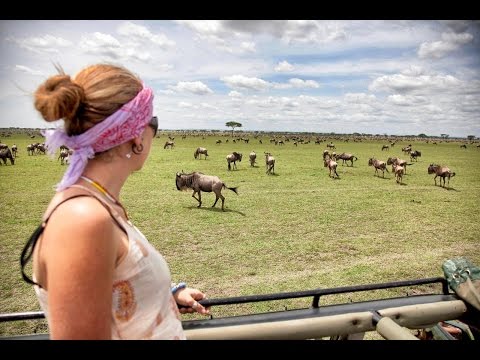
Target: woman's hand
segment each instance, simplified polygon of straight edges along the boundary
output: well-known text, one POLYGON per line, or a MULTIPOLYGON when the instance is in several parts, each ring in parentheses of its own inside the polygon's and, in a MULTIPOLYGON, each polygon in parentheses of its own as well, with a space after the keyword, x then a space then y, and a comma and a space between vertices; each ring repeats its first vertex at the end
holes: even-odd
POLYGON ((184 306, 179 308, 180 314, 197 312, 206 315, 210 314, 210 307, 205 308, 198 301, 206 298, 205 294, 198 290, 193 288, 186 287, 186 288, 178 290, 173 296, 177 304, 184 306))

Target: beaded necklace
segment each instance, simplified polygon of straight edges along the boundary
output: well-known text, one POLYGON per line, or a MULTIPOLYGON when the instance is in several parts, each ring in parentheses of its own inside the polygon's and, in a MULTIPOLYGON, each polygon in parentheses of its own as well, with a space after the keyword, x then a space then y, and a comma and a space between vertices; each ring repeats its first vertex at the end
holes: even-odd
POLYGON ((120 202, 112 195, 101 185, 97 182, 85 176, 80 176, 80 178, 84 180, 93 186, 112 202, 122 208, 127 220, 127 222, 130 222, 128 215, 126 210, 120 202))

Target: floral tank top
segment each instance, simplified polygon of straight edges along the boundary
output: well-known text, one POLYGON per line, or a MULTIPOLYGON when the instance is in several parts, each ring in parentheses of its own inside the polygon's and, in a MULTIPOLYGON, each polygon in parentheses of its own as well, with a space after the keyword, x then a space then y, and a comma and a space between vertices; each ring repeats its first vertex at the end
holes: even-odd
MULTIPOLYGON (((112 216, 122 225, 128 236, 129 245, 127 253, 115 269, 112 290, 111 335, 113 339, 186 339, 182 326, 179 310, 171 292, 171 278, 168 266, 164 258, 148 241, 138 228, 118 215, 108 202, 97 194, 82 186, 81 188, 88 191, 109 209, 112 216)), ((48 321, 48 299, 46 290, 34 284, 35 291, 41 307, 48 321)))

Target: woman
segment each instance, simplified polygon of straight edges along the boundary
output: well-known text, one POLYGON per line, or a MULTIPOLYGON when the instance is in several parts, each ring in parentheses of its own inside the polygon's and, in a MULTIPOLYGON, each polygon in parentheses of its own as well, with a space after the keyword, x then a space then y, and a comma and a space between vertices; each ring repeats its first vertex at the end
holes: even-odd
POLYGON ((153 117, 153 92, 136 76, 122 67, 104 64, 84 68, 73 80, 60 69, 58 75, 49 78, 35 91, 35 107, 47 122, 64 119, 64 129, 45 131, 46 143, 51 154, 63 144, 73 150, 69 166, 43 217, 43 223, 34 233, 24 249, 21 260, 23 278, 33 284, 40 304, 46 315, 51 339, 185 339, 180 318, 178 304, 182 313, 189 312, 210 313, 197 301, 206 298, 203 293, 184 284, 171 284, 169 269, 164 259, 129 220, 127 212, 120 201, 120 191, 131 173, 142 168, 148 156, 158 125, 157 117, 153 117), (33 254, 33 282, 24 274, 23 268, 33 254))

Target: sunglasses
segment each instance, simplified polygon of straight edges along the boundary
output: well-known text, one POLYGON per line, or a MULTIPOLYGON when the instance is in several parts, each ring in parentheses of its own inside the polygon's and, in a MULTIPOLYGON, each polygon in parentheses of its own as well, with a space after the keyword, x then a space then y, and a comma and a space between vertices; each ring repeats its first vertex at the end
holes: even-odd
POLYGON ((154 137, 156 136, 158 129, 158 120, 157 116, 153 116, 150 121, 148 125, 148 126, 152 128, 154 132, 154 137))

